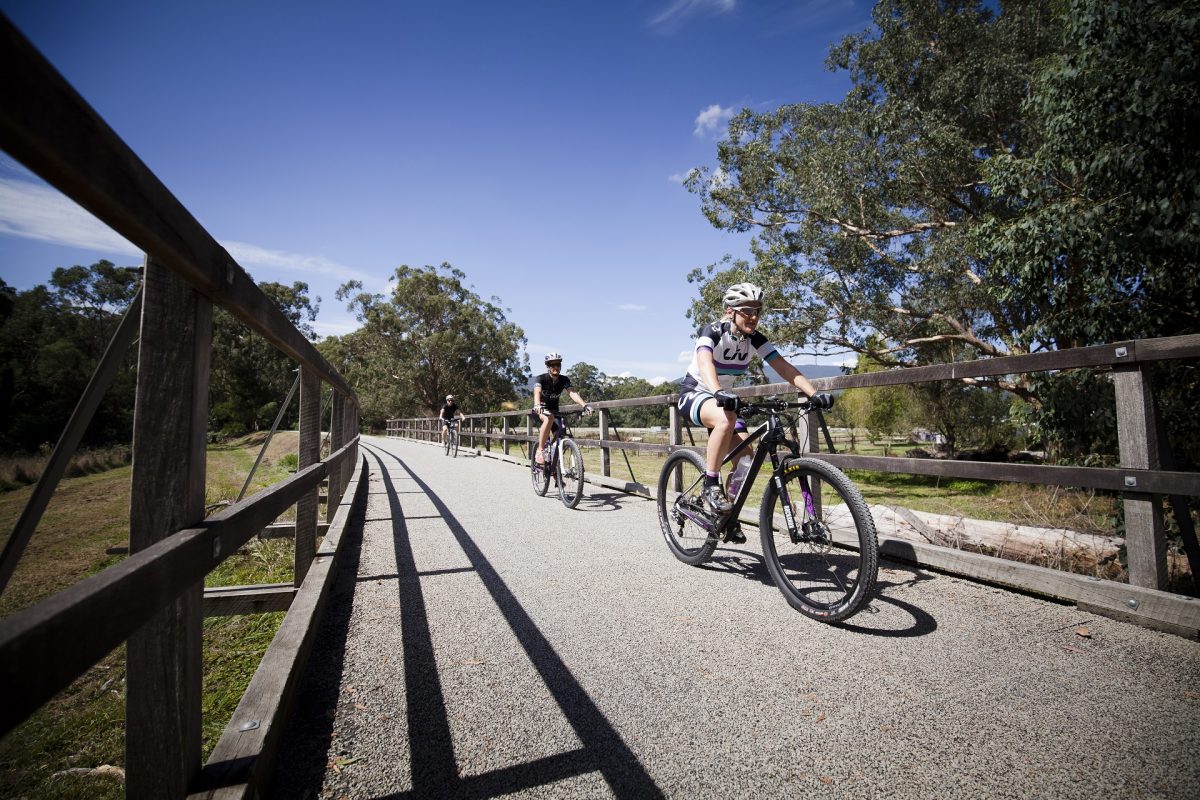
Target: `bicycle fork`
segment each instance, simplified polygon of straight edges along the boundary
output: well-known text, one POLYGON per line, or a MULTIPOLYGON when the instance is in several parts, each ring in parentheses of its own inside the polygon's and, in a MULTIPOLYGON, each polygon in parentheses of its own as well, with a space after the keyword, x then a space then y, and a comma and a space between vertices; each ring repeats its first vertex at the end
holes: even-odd
POLYGON ((817 520, 817 510, 813 498, 812 488, 808 484, 808 475, 800 475, 800 494, 804 501, 804 509, 803 520, 797 522, 791 496, 788 492, 787 485, 779 471, 777 469, 771 478, 775 483, 775 491, 779 496, 779 502, 783 509, 783 520, 787 528, 788 537, 794 545, 803 542, 825 542, 826 538, 817 520))

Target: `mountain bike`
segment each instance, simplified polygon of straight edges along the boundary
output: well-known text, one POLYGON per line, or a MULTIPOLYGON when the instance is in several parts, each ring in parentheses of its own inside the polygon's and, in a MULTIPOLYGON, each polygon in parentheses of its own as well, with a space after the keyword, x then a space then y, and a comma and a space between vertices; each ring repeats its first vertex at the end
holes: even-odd
POLYGON ((554 422, 543 452, 544 464, 538 464, 535 456, 530 459, 532 485, 536 494, 546 496, 552 475, 555 480, 560 500, 568 508, 575 508, 582 496, 584 480, 584 465, 580 448, 573 440, 567 420, 567 414, 580 415, 582 410, 564 413, 553 412, 554 422))
POLYGON ((718 545, 740 534, 739 514, 766 459, 770 458, 771 474, 760 503, 759 530, 763 553, 771 577, 790 605, 807 616, 825 622, 840 622, 857 612, 872 593, 878 570, 877 536, 871 514, 860 492, 843 472, 828 463, 802 455, 795 433, 799 416, 818 423, 832 452, 832 441, 822 415, 813 412, 808 401, 789 402, 772 398, 761 402, 737 402, 741 417, 766 416, 766 421, 756 428, 722 460, 726 464, 757 440, 749 469, 739 486, 730 488, 733 509, 720 515, 709 511, 702 500, 705 460, 692 450, 682 449, 669 454, 661 473, 656 496, 660 525, 671 552, 687 565, 700 565, 709 559, 718 545), (787 415, 789 410, 800 410, 798 415, 787 415), (783 447, 791 453, 781 457, 783 447))
POLYGON ((446 455, 456 457, 458 452, 459 444, 458 419, 453 419, 448 421, 445 434, 444 449, 446 455))

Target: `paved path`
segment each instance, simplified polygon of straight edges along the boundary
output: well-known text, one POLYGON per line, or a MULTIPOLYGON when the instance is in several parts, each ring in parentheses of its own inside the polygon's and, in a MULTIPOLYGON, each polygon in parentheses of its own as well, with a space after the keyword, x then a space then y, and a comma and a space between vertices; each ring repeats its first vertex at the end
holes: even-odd
POLYGON ((281 755, 276 787, 278 797, 535 797, 1138 798, 1200 797, 1200 644, 1018 594, 886 561, 872 607, 838 628, 813 622, 791 610, 768 577, 756 543, 720 550, 709 568, 689 568, 672 558, 658 532, 653 502, 589 484, 576 511, 532 493, 525 469, 487 457, 450 458, 427 444, 367 437, 364 446, 371 468, 369 504, 360 536, 348 534, 344 563, 281 755))

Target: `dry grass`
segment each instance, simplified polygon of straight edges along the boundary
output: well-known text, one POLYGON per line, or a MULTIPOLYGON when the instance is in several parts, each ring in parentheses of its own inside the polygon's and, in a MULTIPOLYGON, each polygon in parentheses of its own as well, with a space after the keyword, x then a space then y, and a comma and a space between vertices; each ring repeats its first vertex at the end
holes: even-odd
MULTIPOLYGON (((50 458, 50 449, 46 448, 43 452, 35 455, 13 456, 0 457, 0 492, 5 492, 36 483, 50 458)), ((64 473, 64 477, 75 477, 103 472, 118 467, 128 465, 131 459, 131 449, 127 446, 116 446, 108 448, 80 451, 72 456, 64 473)))

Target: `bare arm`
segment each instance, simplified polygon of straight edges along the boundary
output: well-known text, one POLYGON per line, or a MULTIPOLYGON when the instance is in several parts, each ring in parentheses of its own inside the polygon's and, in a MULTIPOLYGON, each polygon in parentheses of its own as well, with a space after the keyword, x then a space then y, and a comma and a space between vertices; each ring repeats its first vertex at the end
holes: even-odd
POLYGON ((807 378, 781 356, 767 363, 786 381, 794 386, 809 398, 816 393, 817 389, 807 378))

